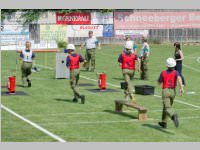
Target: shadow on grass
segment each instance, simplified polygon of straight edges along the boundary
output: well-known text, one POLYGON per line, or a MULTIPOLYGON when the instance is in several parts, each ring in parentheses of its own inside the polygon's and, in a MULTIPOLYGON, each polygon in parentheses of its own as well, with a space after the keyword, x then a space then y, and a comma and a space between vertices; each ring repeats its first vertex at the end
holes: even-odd
POLYGON ((143 124, 142 126, 151 128, 159 131, 164 133, 174 135, 174 133, 169 131, 166 130, 168 129, 163 129, 163 128, 157 125, 149 124, 143 124))
POLYGON ((25 88, 23 85, 19 85, 19 84, 15 86, 25 88))
POLYGON ((131 80, 142 80, 138 77, 135 77, 131 80))
POLYGON ((92 72, 84 69, 80 69, 80 72, 92 72))
MULTIPOLYGON (((122 81, 124 81, 124 78, 123 77, 119 78, 121 77, 115 77, 111 79, 122 81)), ((131 80, 140 80, 140 78, 139 77, 135 77, 131 80)))
POLYGON ((8 88, 8 86, 4 85, 2 85, 1 88, 8 88))
POLYGON ((67 99, 55 98, 54 100, 61 102, 63 102, 74 103, 75 104, 79 102, 73 102, 72 99, 67 99))
POLYGON ((132 119, 136 119, 138 118, 134 116, 126 113, 124 112, 118 112, 111 110, 104 110, 104 112, 107 112, 113 114, 120 115, 124 117, 127 117, 132 119))
POLYGON ((17 91, 14 93, 10 93, 7 91, 1 91, 1 95, 4 96, 24 96, 28 95, 28 94, 22 91, 17 91))
POLYGON ((122 78, 118 77, 113 77, 115 78, 111 78, 115 80, 121 80, 121 81, 125 80, 121 77, 122 78))

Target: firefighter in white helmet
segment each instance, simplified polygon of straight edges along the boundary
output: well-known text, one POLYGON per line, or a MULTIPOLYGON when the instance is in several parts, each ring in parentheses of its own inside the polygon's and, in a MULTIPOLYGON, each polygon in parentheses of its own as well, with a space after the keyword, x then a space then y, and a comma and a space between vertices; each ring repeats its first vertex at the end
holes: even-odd
POLYGON ((158 123, 161 127, 166 128, 167 128, 167 119, 168 117, 171 118, 174 123, 175 127, 178 127, 179 125, 178 116, 172 109, 173 102, 175 98, 176 92, 177 79, 179 84, 180 90, 180 95, 182 96, 184 91, 183 90, 182 80, 180 75, 179 72, 174 69, 174 68, 176 65, 176 61, 172 58, 168 58, 166 61, 167 70, 162 71, 158 80, 159 85, 160 84, 162 83, 162 92, 163 108, 162 117, 162 121, 158 123))
POLYGON ((140 59, 135 55, 136 54, 131 52, 131 51, 133 47, 133 42, 131 41, 127 41, 125 45, 126 51, 123 51, 122 54, 119 55, 118 62, 121 63, 122 72, 126 85, 124 90, 125 96, 126 99, 130 98, 133 103, 136 103, 136 100, 133 94, 133 87, 131 82, 131 78, 133 75, 133 73, 135 69, 135 62, 137 59, 138 63, 138 70, 140 73, 140 59))
MULTIPOLYGON (((126 35, 125 37, 125 41, 126 41, 124 46, 124 50, 126 53, 126 49, 125 46, 127 41, 128 41, 132 42, 133 46, 131 50, 132 53, 136 53, 134 54, 137 55, 137 51, 138 45, 137 47, 136 41, 132 40, 131 36, 130 35, 126 35)), ((131 76, 131 80, 133 80, 134 79, 135 71, 133 72, 133 76, 131 76)))
POLYGON ((74 97, 72 101, 74 102, 78 102, 79 97, 81 99, 81 103, 84 104, 85 102, 85 96, 80 93, 78 89, 78 84, 80 72, 79 69, 80 65, 79 67, 80 62, 84 62, 84 61, 83 57, 79 54, 78 55, 75 51, 75 47, 74 44, 68 44, 67 46, 67 50, 69 54, 67 57, 66 64, 66 65, 70 70, 70 84, 72 91, 73 89, 74 97))

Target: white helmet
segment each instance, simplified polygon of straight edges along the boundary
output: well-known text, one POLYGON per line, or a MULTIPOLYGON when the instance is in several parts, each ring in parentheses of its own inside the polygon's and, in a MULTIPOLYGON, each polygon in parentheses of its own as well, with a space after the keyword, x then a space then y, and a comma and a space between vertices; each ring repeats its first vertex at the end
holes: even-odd
POLYGON ((166 66, 171 68, 176 66, 176 61, 172 58, 168 58, 166 61, 166 66))
POLYGON ((67 49, 74 50, 75 50, 75 48, 74 44, 68 44, 67 47, 67 49))
POLYGON ((125 48, 128 49, 132 49, 133 47, 133 42, 131 41, 127 41, 125 44, 125 48))

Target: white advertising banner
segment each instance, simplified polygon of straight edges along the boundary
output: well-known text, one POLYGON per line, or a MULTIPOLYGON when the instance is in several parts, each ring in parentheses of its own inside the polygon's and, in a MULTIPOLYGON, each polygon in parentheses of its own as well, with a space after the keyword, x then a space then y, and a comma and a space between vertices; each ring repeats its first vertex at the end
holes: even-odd
POLYGON ((112 12, 106 13, 95 12, 91 12, 91 24, 113 24, 113 13, 112 12))
POLYGON ((140 38, 142 36, 148 36, 148 32, 149 34, 148 30, 115 30, 115 36, 118 37, 125 37, 126 35, 130 35, 133 39, 136 38, 140 38))
POLYGON ((200 28, 200 11, 184 11, 177 12, 173 11, 169 12, 158 12, 154 11, 156 12, 115 12, 114 15, 114 23, 115 29, 119 30, 122 29, 126 29, 130 30, 133 29, 141 30, 146 29, 166 29, 185 28, 200 28))
POLYGON ((29 40, 29 28, 28 26, 16 25, 1 25, 1 34, 0 32, 1 38, 1 50, 14 50, 18 49, 19 45, 19 43, 23 41, 23 42, 29 40))
POLYGON ((59 25, 53 24, 55 25, 40 25, 40 39, 43 40, 62 40, 67 41, 67 25, 59 25))
POLYGON ((58 48, 57 45, 57 44, 55 40, 47 41, 42 41, 38 44, 35 44, 33 40, 29 40, 28 37, 23 37, 18 36, 18 38, 14 38, 10 36, 9 38, 8 36, 9 39, 7 43, 5 43, 5 39, 3 39, 4 41, 4 43, 1 43, 1 50, 21 50, 25 48, 25 43, 27 40, 31 42, 31 45, 32 49, 38 49, 36 50, 43 49, 47 49, 58 48), (14 41, 11 41, 12 40, 14 41))
POLYGON ((17 25, 1 25, 1 30, 0 35, 28 35, 29 33, 29 26, 17 25))
POLYGON ((5 19, 2 20, 1 24, 4 25, 22 25, 24 21, 25 20, 21 17, 23 13, 20 11, 18 11, 9 15, 7 15, 6 14, 5 19))
MULTIPOLYGON (((29 39, 29 35, 1 35, 1 50, 18 50, 24 48, 25 43, 26 41, 30 41, 29 39)), ((31 41, 32 43, 34 42, 32 41, 31 41)))
POLYGON ((7 51, 10 50, 8 51, 13 50, 18 50, 18 48, 14 45, 10 45, 6 46, 1 46, 1 51, 7 51))
POLYGON ((6 45, 6 43, 15 44, 21 42, 19 41, 24 41, 29 40, 29 35, 1 35, 1 45, 6 45))
POLYGON ((67 36, 70 37, 88 37, 88 33, 90 30, 93 31, 93 35, 97 37, 102 37, 103 35, 103 25, 68 25, 67 28, 67 36))

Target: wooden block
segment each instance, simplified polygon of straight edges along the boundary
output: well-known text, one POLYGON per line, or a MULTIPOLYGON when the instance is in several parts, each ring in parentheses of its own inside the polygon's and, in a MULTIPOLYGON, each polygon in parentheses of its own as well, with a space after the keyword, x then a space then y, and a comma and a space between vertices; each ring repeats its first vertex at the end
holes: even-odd
POLYGON ((147 120, 147 111, 138 111, 138 117, 139 121, 143 121, 147 120))
POLYGON ((116 101, 115 102, 115 111, 120 112, 122 112, 122 109, 123 105, 116 101))
POLYGON ((146 108, 130 102, 125 100, 115 100, 115 111, 118 112, 122 112, 123 105, 127 106, 128 107, 134 108, 138 110, 138 117, 139 121, 143 121, 147 120, 147 110, 146 108))

